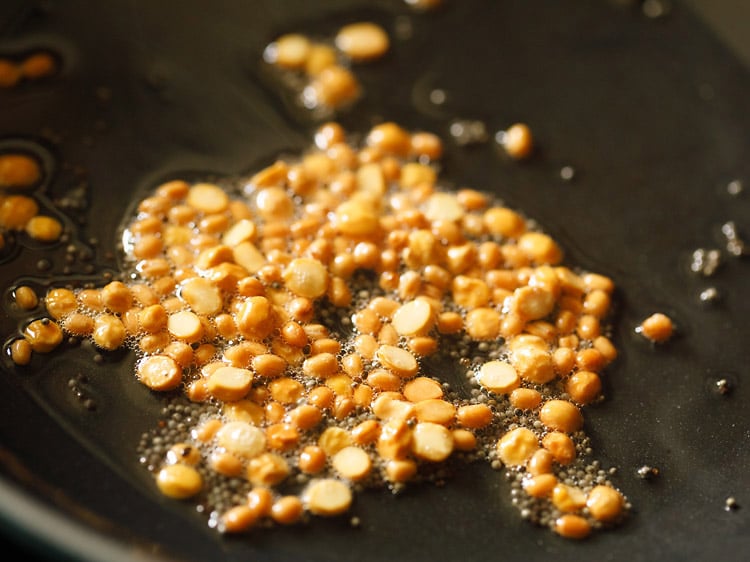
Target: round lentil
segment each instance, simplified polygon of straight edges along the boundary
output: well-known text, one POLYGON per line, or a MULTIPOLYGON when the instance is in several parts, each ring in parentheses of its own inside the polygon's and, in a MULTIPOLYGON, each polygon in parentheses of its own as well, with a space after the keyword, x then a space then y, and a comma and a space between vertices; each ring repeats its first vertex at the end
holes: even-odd
POLYGON ((361 22, 344 26, 338 32, 335 38, 335 43, 337 47, 349 57, 357 62, 374 60, 381 57, 388 51, 389 45, 389 39, 387 33, 379 26, 370 22, 361 22))
POLYGON ((660 313, 655 313, 644 320, 640 325, 637 330, 641 335, 650 340, 657 343, 664 343, 672 337, 674 330, 674 326, 672 320, 664 314, 660 313))

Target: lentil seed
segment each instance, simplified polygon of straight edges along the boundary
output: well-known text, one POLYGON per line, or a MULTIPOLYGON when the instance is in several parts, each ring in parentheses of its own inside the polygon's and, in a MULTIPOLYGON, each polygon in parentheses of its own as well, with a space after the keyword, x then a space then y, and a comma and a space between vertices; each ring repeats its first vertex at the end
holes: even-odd
POLYGON ((15 339, 10 345, 10 356, 15 365, 22 366, 28 365, 31 362, 32 352, 33 351, 31 343, 26 339, 15 339))
POLYGON ((308 508, 313 514, 327 516, 337 515, 347 511, 352 501, 352 496, 350 488, 340 481, 331 478, 312 481, 304 493, 304 497, 308 508))
POLYGON ((306 446, 300 454, 298 464, 300 470, 306 474, 316 474, 320 472, 324 469, 326 461, 326 455, 320 447, 314 446, 306 446))
POLYGON ((512 466, 524 465, 539 447, 538 438, 535 433, 525 428, 517 428, 508 432, 498 441, 497 446, 498 457, 504 464, 512 466))
POLYGON ((347 25, 341 28, 335 38, 335 43, 337 47, 353 60, 359 62, 374 60, 383 56, 387 51, 389 47, 389 39, 387 33, 378 25, 368 22, 362 22, 347 25))
POLYGON ((240 533, 245 531, 252 527, 257 521, 257 517, 253 510, 249 507, 244 505, 239 505, 232 508, 223 514, 222 519, 225 532, 232 533, 240 533))
POLYGON ((578 539, 582 539, 588 536, 591 531, 591 526, 586 519, 578 515, 566 514, 555 520, 554 527, 555 532, 566 538, 578 539))
POLYGON ((63 337, 62 331, 57 323, 44 319, 33 321, 27 325, 24 331, 24 337, 34 352, 43 353, 47 353, 53 350, 62 343, 63 337))
POLYGON ((23 310, 33 310, 38 304, 38 298, 35 291, 30 286, 19 286, 13 292, 14 300, 17 306, 23 310))
POLYGON ((551 429, 567 433, 572 433, 580 429, 583 423, 583 418, 578 408, 568 401, 555 399, 544 403, 540 412, 539 417, 541 422, 551 429))
POLYGON ((300 519, 304 511, 304 507, 301 500, 295 496, 284 496, 273 503, 270 510, 270 515, 274 521, 281 524, 288 525, 295 523, 300 519))
POLYGON ((589 492, 586 500, 586 504, 592 516, 597 520, 607 522, 612 521, 619 517, 622 511, 624 502, 620 493, 616 490, 608 486, 599 485, 595 487, 589 492))
POLYGON ((0 189, 5 188, 27 188, 33 185, 39 181, 41 177, 41 170, 36 160, 30 156, 23 154, 16 154, 11 153, 0 155, 0 189))
POLYGON ((187 465, 181 464, 173 464, 162 468, 157 477, 157 484, 161 492, 166 496, 177 499, 185 499, 195 495, 199 492, 203 485, 202 479, 199 473, 193 468, 187 465))
POLYGON ((533 147, 533 142, 531 132, 528 126, 521 123, 513 125, 506 130, 502 136, 502 144, 508 155, 515 159, 522 159, 526 158, 531 154, 533 147))
POLYGON ((672 321, 669 317, 661 313, 655 313, 643 321, 636 330, 646 338, 657 343, 663 343, 672 337, 674 329, 672 321))

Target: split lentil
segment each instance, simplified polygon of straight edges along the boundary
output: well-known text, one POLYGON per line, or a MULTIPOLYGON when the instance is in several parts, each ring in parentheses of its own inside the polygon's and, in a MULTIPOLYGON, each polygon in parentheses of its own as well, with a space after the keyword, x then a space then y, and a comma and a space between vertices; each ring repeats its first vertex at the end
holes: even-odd
MULTIPOLYGON (((142 202, 123 234, 128 281, 112 281, 100 289, 51 288, 39 301, 51 318, 34 319, 8 348, 18 366, 61 345, 64 334, 90 338, 103 353, 128 345, 137 354, 136 379, 155 392, 182 390, 186 398, 174 398, 174 408, 191 408, 193 422, 176 435, 157 429, 143 437, 142 456, 164 496, 203 502, 222 531, 239 534, 263 521, 290 525, 311 515, 332 516, 349 511, 356 490, 380 485, 399 489, 408 481, 441 478, 429 465, 485 457, 512 477, 532 520, 566 537, 580 538, 625 516, 629 502, 606 478, 590 468, 582 408, 601 396, 601 371, 617 354, 605 331, 614 284, 607 277, 569 270, 557 243, 523 215, 480 192, 465 188, 454 194, 440 190, 433 162, 442 152, 441 140, 428 132, 410 133, 393 122, 374 126, 357 150, 339 124, 327 123, 316 132, 315 147, 299 160, 277 161, 242 184, 243 194, 209 183, 166 182, 142 202), (461 365, 470 393, 458 392, 433 368, 451 363, 461 365)), ((292 71, 307 69, 315 43, 301 36, 278 39, 268 60, 292 71)), ((17 287, 14 297, 19 309, 33 311, 39 306, 30 287, 17 287)), ((645 326, 643 335, 659 341, 645 326)))

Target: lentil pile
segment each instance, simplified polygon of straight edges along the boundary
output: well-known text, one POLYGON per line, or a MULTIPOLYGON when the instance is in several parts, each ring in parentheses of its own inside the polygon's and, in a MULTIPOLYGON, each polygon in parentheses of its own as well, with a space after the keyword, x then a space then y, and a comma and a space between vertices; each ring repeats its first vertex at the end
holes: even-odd
POLYGON ((373 22, 357 22, 342 26, 332 39, 315 40, 302 33, 285 34, 269 44, 264 51, 264 60, 278 70, 278 78, 298 97, 298 101, 306 108, 315 112, 321 117, 331 114, 334 110, 349 106, 362 94, 362 85, 351 67, 381 59, 390 49, 390 38, 383 28, 373 22))
POLYGON ((5 247, 8 233, 17 233, 24 232, 33 240, 44 242, 55 242, 60 239, 63 232, 63 225, 57 218, 41 214, 40 205, 34 197, 23 193, 36 188, 42 179, 43 173, 38 161, 30 155, 22 152, 9 152, 0 153, 0 253, 5 247))
MULTIPOLYGON (((507 475, 520 516, 568 538, 583 538, 622 519, 629 505, 592 455, 583 427, 583 407, 601 398, 601 372, 618 354, 605 329, 614 286, 608 277, 564 267, 561 247, 530 220, 477 189, 439 190, 436 163, 442 155, 442 140, 428 132, 409 132, 393 122, 376 125, 356 147, 339 124, 327 122, 316 131, 314 146, 297 160, 277 161, 248 179, 233 185, 169 180, 140 202, 122 235, 128 271, 100 289, 51 289, 43 299, 49 318, 32 321, 11 347, 12 359, 23 365, 33 352, 48 353, 62 342, 64 334, 89 338, 103 351, 129 346, 137 352, 135 376, 146 386, 169 397, 165 423, 143 437, 139 451, 159 490, 168 497, 193 500, 221 532, 242 532, 269 523, 290 524, 312 517, 346 514, 357 491, 367 487, 401 488, 411 481, 442 481, 448 464, 483 459, 507 475), (450 382, 443 372, 455 367, 461 380, 450 382)), ((21 286, 14 294, 20 306, 36 306, 36 295, 21 286)), ((656 341, 667 333, 660 321, 643 330, 656 341)))

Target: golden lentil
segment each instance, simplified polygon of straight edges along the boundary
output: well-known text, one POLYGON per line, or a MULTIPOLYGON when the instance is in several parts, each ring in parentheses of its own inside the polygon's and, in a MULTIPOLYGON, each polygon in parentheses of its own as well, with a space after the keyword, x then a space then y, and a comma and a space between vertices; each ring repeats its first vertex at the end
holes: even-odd
POLYGON ((394 345, 381 345, 377 350, 375 355, 381 364, 392 373, 399 377, 407 379, 413 377, 418 371, 419 367, 416 358, 408 351, 394 345))
POLYGON ((24 331, 24 337, 34 352, 43 353, 47 353, 59 346, 63 338, 63 332, 58 324, 45 318, 40 320, 33 321, 27 325, 24 331))
POLYGON ((422 422, 428 422, 446 426, 451 426, 456 416, 456 409, 454 405, 442 399, 430 399, 423 400, 415 404, 414 411, 418 420, 422 422))
POLYGON ((491 408, 484 404, 473 404, 459 407, 456 412, 456 419, 459 424, 465 428, 478 429, 485 427, 491 423, 493 416, 491 408))
POLYGON ((303 496, 310 512, 317 515, 330 516, 337 515, 347 511, 352 501, 352 494, 350 488, 345 484, 338 480, 328 478, 324 479, 316 480, 310 483, 303 496))
POLYGON ((137 370, 138 379, 145 385, 154 390, 161 391, 174 389, 182 382, 182 371, 177 364, 171 357, 156 355, 151 355, 141 360, 138 365, 137 370))
POLYGON ((656 343, 664 343, 672 337, 674 330, 674 326, 672 320, 664 314, 660 313, 655 313, 644 320, 636 330, 646 338, 656 343))
POLYGON ((305 65, 305 72, 310 76, 316 76, 325 69, 337 63, 337 53, 333 48, 327 45, 318 43, 314 43, 311 47, 305 65))
POLYGON ((304 511, 304 506, 301 500, 296 496, 284 496, 274 502, 270 509, 270 515, 273 520, 278 523, 288 525, 295 523, 300 519, 304 511))
POLYGON ((440 424, 429 422, 421 422, 416 425, 413 432, 411 447, 414 454, 417 458, 431 462, 441 462, 450 456, 454 449, 453 436, 450 430, 440 424))
POLYGON ((586 519, 578 515, 566 514, 556 519, 554 526, 554 531, 564 538, 581 539, 586 538, 591 532, 591 525, 586 519))
POLYGON ((245 505, 237 505, 223 514, 222 518, 222 522, 225 532, 232 533, 238 533, 246 531, 257 522, 257 517, 254 511, 249 507, 245 505))
POLYGON ((464 429, 454 429, 452 432, 455 449, 459 451, 473 451, 477 446, 477 438, 472 432, 464 429))
POLYGON ((411 402, 420 402, 425 400, 442 398, 443 394, 442 388, 438 382, 433 379, 425 377, 419 377, 409 381, 404 385, 403 390, 404 397, 411 402))
POLYGON ((576 487, 558 483, 552 491, 552 502, 560 511, 567 512, 576 512, 580 510, 585 506, 586 500, 586 496, 582 490, 576 487))
POLYGON ((601 391, 602 386, 600 377, 596 373, 588 371, 578 371, 570 376, 566 381, 565 386, 566 391, 570 396, 573 401, 583 405, 590 403, 598 397, 601 391))
POLYGON ((10 355, 14 364, 21 366, 28 365, 31 361, 33 349, 31 343, 26 339, 15 339, 10 346, 10 355))
POLYGON ((539 416, 540 421, 550 429, 567 433, 572 433, 580 429, 583 424, 583 418, 578 408, 570 402, 563 400, 554 399, 545 402, 540 411, 539 416))
POLYGON ((336 47, 353 60, 357 62, 370 61, 381 57, 388 51, 389 45, 389 39, 387 33, 378 25, 368 22, 361 22, 343 26, 338 32, 335 38, 336 47))
POLYGON ((520 379, 514 367, 508 363, 501 361, 489 361, 482 366, 477 376, 477 379, 481 386, 496 394, 508 394, 520 385, 520 379))
POLYGON ((321 447, 315 446, 307 446, 300 452, 298 464, 301 471, 307 474, 317 474, 325 468, 326 460, 326 456, 321 447))
POLYGON ((497 448, 498 456, 504 464, 512 466, 525 465, 534 453, 539 447, 539 438, 535 433, 526 428, 517 428, 508 432, 500 438, 497 444, 497 448))
POLYGON ((623 497, 617 490, 605 485, 598 485, 589 492, 586 501, 586 505, 593 517, 597 520, 607 522, 615 520, 621 515, 623 508, 623 497))
POLYGON ((524 478, 523 483, 523 489, 529 495, 536 498, 541 498, 550 496, 557 483, 557 479, 553 474, 545 473, 530 477, 524 478))
POLYGON ((388 480, 395 483, 401 483, 406 482, 414 478, 417 472, 417 464, 411 459, 393 459, 386 462, 385 475, 388 480))
POLYGON ((515 159, 523 159, 528 157, 531 153, 533 149, 533 141, 531 131, 527 124, 519 123, 513 125, 506 130, 502 142, 502 144, 508 155, 515 159))
POLYGON ((94 319, 87 315, 75 312, 66 316, 62 323, 62 326, 66 332, 78 336, 88 336, 92 334, 94 329, 94 319))
POLYGON ((361 88, 354 74, 350 70, 335 64, 323 68, 310 83, 303 94, 309 107, 315 107, 320 106, 332 108, 340 107, 352 102, 360 95, 361 88))
POLYGON ((289 476, 291 470, 289 465, 283 457, 275 453, 263 453, 249 460, 247 467, 246 475, 249 482, 256 486, 262 486, 271 487, 279 484, 289 476))
POLYGON ((273 497, 269 489, 264 487, 254 487, 247 495, 247 506, 255 513, 258 518, 264 517, 270 515, 273 502, 273 497))
POLYGON ((531 457, 527 465, 527 471, 529 474, 536 475, 547 474, 552 472, 554 458, 551 452, 546 449, 538 449, 531 457))
POLYGON ((32 186, 40 180, 42 174, 39 165, 35 159, 30 156, 23 154, 0 154, 0 188, 26 188, 32 186))
POLYGON ((354 481, 361 480, 370 474, 372 467, 372 462, 368 454, 363 449, 356 446, 349 446, 342 449, 335 454, 332 459, 332 466, 342 477, 354 481))
POLYGON ((38 214, 39 207, 35 200, 30 197, 19 195, 11 195, 0 199, 0 226, 10 230, 20 231, 25 229, 30 220, 38 214))
POLYGON ((161 492, 166 496, 177 499, 185 499, 195 495, 201 490, 203 483, 201 476, 193 467, 183 464, 174 464, 166 466, 159 471, 157 478, 157 484, 161 492))
POLYGON ((555 461, 561 465, 568 465, 575 459, 576 455, 575 443, 567 434, 556 431, 545 434, 542 440, 542 446, 551 453, 555 461))
POLYGON ((121 320, 117 316, 108 314, 103 314, 96 317, 94 321, 93 334, 94 343, 99 347, 105 350, 112 351, 117 349, 123 345, 127 334, 124 326, 121 320))
POLYGON ((37 307, 39 300, 35 291, 30 286, 18 286, 13 292, 13 297, 16 305, 23 310, 31 310, 37 307))

